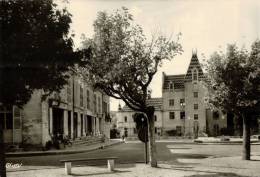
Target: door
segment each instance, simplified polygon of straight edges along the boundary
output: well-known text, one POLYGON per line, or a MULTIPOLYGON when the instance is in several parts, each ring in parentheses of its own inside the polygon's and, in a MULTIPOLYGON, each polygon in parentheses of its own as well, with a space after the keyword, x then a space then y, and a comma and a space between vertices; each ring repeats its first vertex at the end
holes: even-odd
POLYGON ((77 129, 78 123, 78 119, 77 121, 78 117, 76 112, 74 112, 73 117, 73 133, 74 131, 73 136, 74 140, 77 136, 78 138, 78 131, 77 133, 78 127, 77 129))
POLYGON ((64 131, 64 124, 63 113, 63 109, 55 108, 53 108, 53 134, 56 135, 63 135, 64 131))

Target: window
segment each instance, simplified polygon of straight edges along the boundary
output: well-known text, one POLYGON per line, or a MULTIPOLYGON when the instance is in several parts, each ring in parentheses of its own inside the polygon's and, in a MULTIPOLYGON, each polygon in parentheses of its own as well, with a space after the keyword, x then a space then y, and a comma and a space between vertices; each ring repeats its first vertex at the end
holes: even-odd
POLYGON ((177 136, 181 136, 182 134, 182 127, 180 126, 176 126, 176 134, 177 136))
POLYGON ((181 109, 184 109, 185 105, 185 99, 180 99, 180 105, 181 109))
POLYGON ((155 133, 157 133, 157 127, 155 127, 155 133))
POLYGON ((6 113, 6 129, 13 129, 13 117, 12 113, 6 113))
POLYGON ((87 109, 90 109, 90 94, 88 89, 87 92, 87 109))
POLYGON ((175 119, 175 112, 170 112, 169 115, 169 119, 175 119))
POLYGON ((93 99, 94 113, 98 112, 97 111, 97 101, 96 94, 94 94, 93 99))
POLYGON ((124 119, 125 122, 127 122, 127 116, 125 116, 124 119))
POLYGON ((198 120, 198 114, 194 114, 194 120, 198 120))
POLYGON ((72 93, 71 81, 69 79, 67 87, 67 102, 71 102, 72 98, 71 92, 72 93))
POLYGON ((4 109, 0 110, 0 122, 3 129, 13 129, 13 117, 12 108, 2 108, 4 109))
POLYGON ((5 123, 5 113, 0 113, 0 126, 4 126, 1 128, 5 129, 5 125, 4 127, 5 123))
POLYGON ((198 98, 198 92, 193 92, 194 98, 198 98))
POLYGON ((185 119, 185 112, 183 111, 181 112, 180 113, 180 119, 185 119))
POLYGON ((83 88, 84 87, 80 86, 80 107, 83 107, 83 88))
POLYGON ((174 99, 170 99, 169 102, 169 106, 174 106, 174 99))
POLYGON ((219 116, 220 116, 218 111, 214 111, 213 114, 213 119, 217 120, 218 118, 219 120, 219 116))
POLYGON ((101 113, 101 99, 102 98, 98 97, 98 113, 101 113))
POLYGON ((198 110, 198 104, 194 104, 194 110, 198 110))
POLYGON ((219 125, 218 124, 214 124, 213 128, 214 130, 214 135, 217 136, 219 135, 219 125))
POLYGON ((103 101, 103 106, 102 110, 103 108, 103 113, 106 113, 104 114, 108 113, 108 104, 107 103, 103 101))
POLYGON ((154 115, 154 121, 157 121, 157 117, 158 116, 154 115))
POLYGON ((169 84, 169 89, 172 90, 173 90, 173 83, 171 81, 169 84))
POLYGON ((197 81, 198 79, 198 73, 197 69, 194 69, 192 75, 192 80, 197 81))

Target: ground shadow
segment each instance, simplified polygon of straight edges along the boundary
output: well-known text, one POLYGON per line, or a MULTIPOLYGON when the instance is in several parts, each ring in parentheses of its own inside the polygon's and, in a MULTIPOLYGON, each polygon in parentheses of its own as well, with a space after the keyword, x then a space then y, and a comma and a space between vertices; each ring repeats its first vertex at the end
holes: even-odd
POLYGON ((157 168, 164 169, 172 170, 177 171, 175 170, 183 171, 187 171, 201 173, 208 173, 206 174, 199 174, 188 176, 184 176, 187 177, 244 177, 246 176, 242 176, 234 173, 221 172, 217 171, 198 170, 194 169, 194 167, 188 166, 173 166, 169 167, 159 167, 157 168))
POLYGON ((87 174, 79 174, 73 173, 70 175, 77 176, 91 176, 100 175, 104 175, 118 173, 123 173, 130 172, 132 171, 128 171, 124 170, 125 171, 121 170, 115 170, 111 172, 102 172, 87 174))
POLYGON ((211 174, 205 174, 201 175, 203 174, 200 175, 200 174, 188 176, 184 176, 187 177, 246 177, 244 176, 238 175, 234 173, 225 173, 217 172, 219 173, 211 174))

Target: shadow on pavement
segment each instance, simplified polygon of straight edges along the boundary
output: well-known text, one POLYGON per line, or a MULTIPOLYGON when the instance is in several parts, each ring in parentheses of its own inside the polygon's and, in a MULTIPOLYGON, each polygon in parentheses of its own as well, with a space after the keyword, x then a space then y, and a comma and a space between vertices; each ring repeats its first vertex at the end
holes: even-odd
POLYGON ((73 173, 70 175, 77 176, 89 176, 102 175, 113 174, 118 173, 122 173, 131 172, 129 171, 115 170, 112 172, 101 172, 97 173, 85 174, 79 174, 73 173))
POLYGON ((157 168, 172 170, 188 171, 202 173, 207 173, 209 174, 202 175, 198 175, 184 176, 187 177, 243 177, 245 176, 241 176, 234 173, 226 173, 215 171, 199 170, 195 170, 194 167, 186 166, 173 166, 168 168, 166 167, 159 167, 157 168))
POLYGON ((241 176, 234 173, 223 173, 217 172, 219 173, 212 174, 198 175, 184 176, 187 177, 244 177, 246 176, 241 176))

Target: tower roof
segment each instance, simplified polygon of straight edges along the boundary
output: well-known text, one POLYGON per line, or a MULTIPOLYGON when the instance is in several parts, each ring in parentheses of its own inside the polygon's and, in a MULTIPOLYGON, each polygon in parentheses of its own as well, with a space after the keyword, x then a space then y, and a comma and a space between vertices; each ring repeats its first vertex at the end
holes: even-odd
POLYGON ((193 69, 197 69, 198 73, 198 79, 200 79, 204 78, 203 69, 202 71, 201 65, 198 59, 197 54, 197 50, 193 51, 192 52, 192 58, 191 58, 189 66, 185 76, 185 80, 187 81, 191 81, 192 79, 192 71, 193 69))

